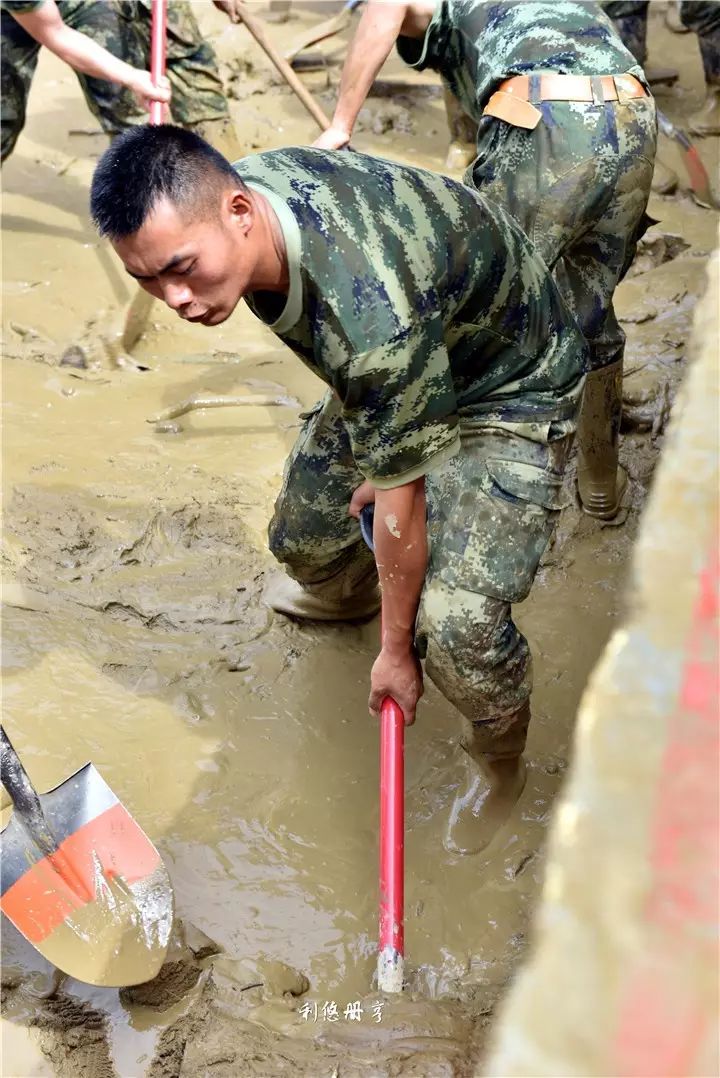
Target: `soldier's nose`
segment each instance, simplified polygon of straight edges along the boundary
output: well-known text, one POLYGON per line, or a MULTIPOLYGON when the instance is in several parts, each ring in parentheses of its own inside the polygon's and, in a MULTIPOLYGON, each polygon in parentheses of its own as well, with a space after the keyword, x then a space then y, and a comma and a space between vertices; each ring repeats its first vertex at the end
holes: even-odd
POLYGON ((163 297, 167 305, 172 309, 177 311, 191 303, 193 298, 191 289, 185 284, 176 284, 168 283, 163 288, 163 297))

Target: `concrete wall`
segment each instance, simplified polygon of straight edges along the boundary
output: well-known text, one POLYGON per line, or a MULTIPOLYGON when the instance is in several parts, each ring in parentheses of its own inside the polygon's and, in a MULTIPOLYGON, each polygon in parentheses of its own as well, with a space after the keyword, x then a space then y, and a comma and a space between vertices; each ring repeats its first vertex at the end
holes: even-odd
POLYGON ((535 947, 501 1013, 486 1075, 706 1076, 720 1074, 718 1056, 718 446, 720 403, 718 388, 718 256, 710 263, 707 293, 696 311, 687 372, 645 514, 634 559, 634 592, 626 622, 615 632, 592 677, 580 707, 571 774, 554 820, 544 895, 537 920, 535 947))

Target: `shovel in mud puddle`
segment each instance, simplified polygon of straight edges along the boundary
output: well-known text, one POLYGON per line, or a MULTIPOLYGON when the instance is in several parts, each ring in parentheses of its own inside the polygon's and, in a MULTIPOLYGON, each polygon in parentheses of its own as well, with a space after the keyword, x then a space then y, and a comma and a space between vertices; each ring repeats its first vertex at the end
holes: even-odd
POLYGON ((94 985, 118 987, 139 984, 156 977, 165 959, 173 920, 173 892, 167 871, 156 849, 90 762, 48 793, 37 795, 4 729, 0 725, 0 779, 14 806, 12 817, 0 835, 2 863, 0 909, 33 946, 58 969, 74 978, 94 985))

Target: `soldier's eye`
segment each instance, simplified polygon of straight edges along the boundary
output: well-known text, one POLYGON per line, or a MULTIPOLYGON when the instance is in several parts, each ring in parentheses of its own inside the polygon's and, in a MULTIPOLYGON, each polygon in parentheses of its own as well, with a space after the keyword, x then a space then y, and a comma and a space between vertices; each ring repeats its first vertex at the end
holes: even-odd
POLYGON ((179 271, 179 275, 183 276, 187 276, 191 274, 196 265, 197 260, 194 260, 185 270, 179 271))

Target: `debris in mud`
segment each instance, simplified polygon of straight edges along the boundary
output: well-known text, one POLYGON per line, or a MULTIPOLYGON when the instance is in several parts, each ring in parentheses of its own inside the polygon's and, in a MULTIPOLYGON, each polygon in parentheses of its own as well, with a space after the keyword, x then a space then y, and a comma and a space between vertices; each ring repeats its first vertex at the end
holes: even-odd
POLYGON ((651 304, 646 304, 638 309, 626 312, 623 316, 618 319, 621 323, 634 324, 641 324, 656 318, 658 314, 658 309, 651 304))
POLYGON ((303 974, 283 962, 276 960, 261 960, 258 964, 258 971, 263 983, 266 998, 287 996, 298 997, 309 991, 310 985, 308 978, 303 974))
POLYGON ((205 971, 203 960, 220 954, 222 950, 210 937, 194 926, 178 920, 173 927, 173 936, 168 951, 168 957, 157 976, 152 981, 120 989, 119 996, 124 1005, 139 1005, 161 1011, 166 1010, 180 1001, 194 989, 205 971))
POLYGON ((87 369, 88 365, 86 356, 82 348, 77 345, 70 345, 63 353, 60 360, 60 366, 66 366, 78 369, 87 369))
POLYGON ((675 259, 689 249, 690 245, 682 236, 653 229, 638 241, 637 254, 627 273, 627 278, 635 277, 667 262, 675 259))
POLYGON ((157 977, 144 984, 121 989, 119 994, 122 1001, 130 1005, 140 1005, 162 1011, 167 1009, 177 1003, 197 985, 202 972, 201 968, 189 960, 178 960, 165 963, 157 977))
POLYGON ((32 1006, 27 1005, 28 996, 19 977, 3 978, 2 1007, 5 1016, 11 1011, 23 1014, 23 1022, 36 1031, 40 1048, 53 1066, 53 1073, 59 1078, 117 1078, 110 1052, 107 1015, 88 1004, 64 994, 45 998, 32 995, 32 1006))
POLYGON ((408 109, 395 103, 382 104, 376 108, 365 108, 360 111, 357 121, 356 128, 359 132, 370 130, 373 134, 381 135, 391 131, 407 134, 414 133, 414 124, 408 109))
MULTIPOLYGON (((157 432, 168 432, 167 422, 196 410, 212 409, 224 407, 300 407, 300 403, 297 399, 287 395, 267 396, 233 396, 211 395, 196 395, 182 401, 175 405, 168 408, 157 416, 146 421, 154 425, 157 432)), ((183 428, 179 427, 170 433, 176 433, 183 428)))

